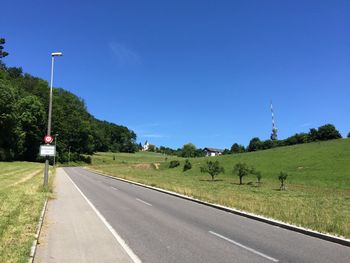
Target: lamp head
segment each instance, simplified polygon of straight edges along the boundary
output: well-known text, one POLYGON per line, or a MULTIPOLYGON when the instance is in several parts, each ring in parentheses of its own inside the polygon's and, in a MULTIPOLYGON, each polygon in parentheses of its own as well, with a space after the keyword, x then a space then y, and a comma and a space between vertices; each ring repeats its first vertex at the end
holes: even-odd
POLYGON ((62 52, 54 52, 50 54, 54 57, 55 56, 62 56, 63 55, 62 52))

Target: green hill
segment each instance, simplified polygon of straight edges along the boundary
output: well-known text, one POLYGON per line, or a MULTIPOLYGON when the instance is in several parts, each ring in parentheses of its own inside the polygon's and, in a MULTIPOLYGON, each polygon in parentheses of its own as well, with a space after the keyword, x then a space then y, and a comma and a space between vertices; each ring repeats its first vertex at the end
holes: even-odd
POLYGON ((216 157, 196 158, 189 159, 193 166, 191 170, 183 172, 184 159, 152 153, 120 154, 106 153, 94 155, 92 168, 113 175, 174 191, 211 202, 225 205, 321 231, 350 237, 350 142, 349 138, 336 140, 284 147, 262 151, 216 157), (243 179, 244 185, 239 185, 239 178, 232 174, 233 166, 238 162, 245 162, 262 172, 262 184, 258 188, 255 176, 249 175, 243 179), (217 176, 215 181, 211 181, 211 176, 200 172, 200 167, 205 164, 207 160, 218 160, 225 169, 225 173, 217 176), (289 176, 287 180, 287 191, 279 191, 280 184, 277 177, 280 171, 288 172, 289 176), (169 161, 174 159, 180 160, 181 166, 169 170, 169 161))

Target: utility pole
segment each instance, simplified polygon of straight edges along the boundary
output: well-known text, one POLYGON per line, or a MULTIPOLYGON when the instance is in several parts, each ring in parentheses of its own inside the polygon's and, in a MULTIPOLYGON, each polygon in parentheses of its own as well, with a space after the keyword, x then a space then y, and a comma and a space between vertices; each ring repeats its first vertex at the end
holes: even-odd
MULTIPOLYGON (((57 56, 62 56, 62 53, 60 52, 53 52, 55 53, 51 53, 52 60, 51 67, 51 74, 50 89, 49 106, 48 121, 47 136, 50 136, 51 132, 51 126, 52 108, 52 102, 53 84, 54 66, 54 58, 57 56)), ((46 156, 45 159, 44 181, 44 187, 46 187, 48 186, 49 168, 49 156, 46 156)))

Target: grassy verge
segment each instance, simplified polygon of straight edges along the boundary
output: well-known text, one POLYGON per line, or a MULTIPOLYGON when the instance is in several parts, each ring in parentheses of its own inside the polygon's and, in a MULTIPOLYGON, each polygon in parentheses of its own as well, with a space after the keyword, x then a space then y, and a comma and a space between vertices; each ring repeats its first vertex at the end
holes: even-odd
MULTIPOLYGON (((48 191, 44 191, 42 186, 43 180, 43 164, 20 162, 5 163, 0 161, 0 262, 27 262, 29 257, 30 249, 36 230, 37 224, 44 201, 47 197, 51 196, 50 187, 48 191)), ((50 176, 50 186, 52 186, 52 176, 50 176)), ((53 175, 52 170, 49 175, 53 175)))
POLYGON ((190 159, 193 168, 187 172, 182 171, 184 160, 177 158, 181 163, 180 167, 172 169, 168 168, 169 161, 175 158, 156 154, 139 153, 135 154, 122 154, 102 153, 94 156, 91 168, 112 175, 173 191, 207 201, 220 204, 277 219, 286 222, 320 231, 350 238, 350 140, 337 140, 326 142, 309 144, 273 149, 259 152, 217 157, 208 157, 212 160, 218 160, 225 169, 225 173, 218 176, 216 180, 211 181, 210 176, 199 172, 201 167, 209 158, 198 158, 190 159), (244 177, 244 185, 239 185, 239 178, 232 174, 234 164, 240 161, 246 162, 262 172, 262 185, 258 187, 254 176, 244 177), (287 191, 279 191, 279 183, 277 176, 280 171, 285 171, 290 175, 287 180, 287 191))

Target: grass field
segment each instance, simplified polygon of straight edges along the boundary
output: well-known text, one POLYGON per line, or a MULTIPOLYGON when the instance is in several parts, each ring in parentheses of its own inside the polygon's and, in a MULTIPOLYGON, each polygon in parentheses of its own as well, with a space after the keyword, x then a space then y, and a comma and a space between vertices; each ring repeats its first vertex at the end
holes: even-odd
POLYGON ((24 162, 12 162, 10 163, 0 162, 0 262, 28 262, 29 253, 36 230, 38 221, 42 207, 47 196, 51 195, 49 191, 44 192, 42 187, 43 179, 43 164, 24 162))
POLYGON ((216 157, 208 157, 212 160, 218 160, 225 169, 225 173, 219 175, 213 182, 209 175, 200 173, 200 166, 206 163, 209 158, 196 158, 190 159, 193 167, 190 171, 182 172, 184 159, 152 153, 120 154, 106 153, 100 153, 93 156, 93 163, 90 168, 112 175, 177 192, 183 194, 207 201, 232 207, 257 214, 262 215, 327 233, 350 237, 350 139, 345 139, 300 145, 249 153, 216 157), (239 178, 232 174, 234 164, 243 161, 261 171, 263 176, 261 186, 257 187, 256 178, 251 175, 243 179, 244 185, 239 185, 239 178), (277 178, 280 171, 288 172, 289 176, 287 180, 287 191, 279 191, 280 184, 277 178), (173 169, 167 168, 171 159, 180 160, 181 166, 173 169))

